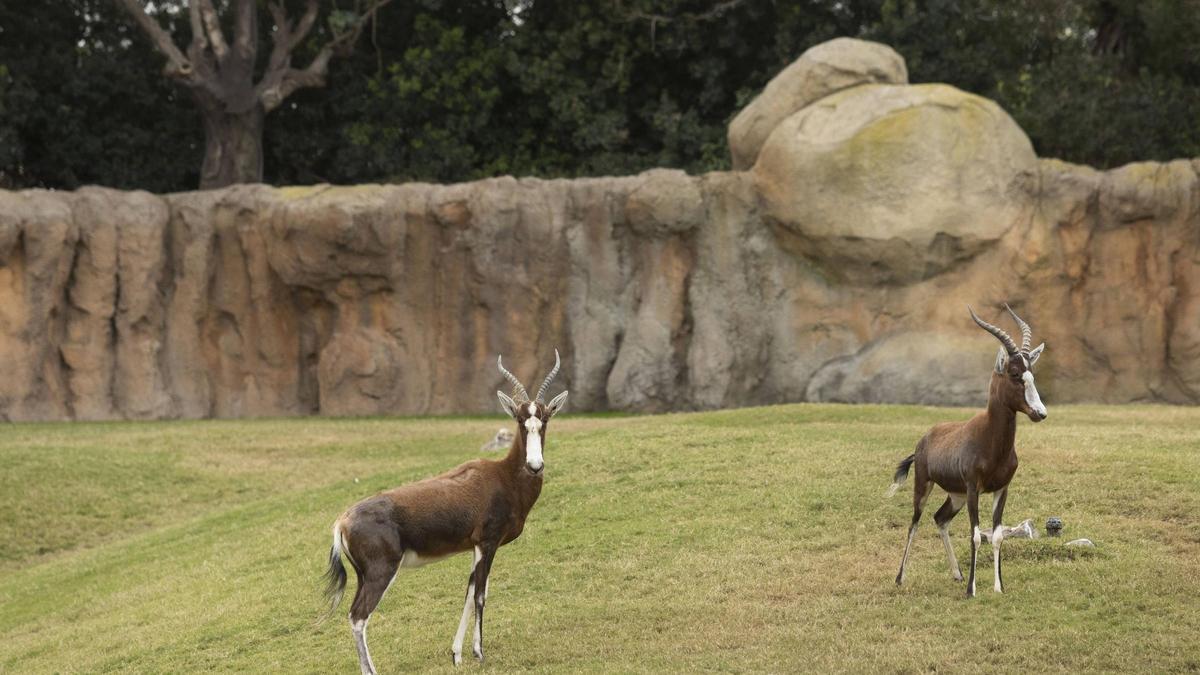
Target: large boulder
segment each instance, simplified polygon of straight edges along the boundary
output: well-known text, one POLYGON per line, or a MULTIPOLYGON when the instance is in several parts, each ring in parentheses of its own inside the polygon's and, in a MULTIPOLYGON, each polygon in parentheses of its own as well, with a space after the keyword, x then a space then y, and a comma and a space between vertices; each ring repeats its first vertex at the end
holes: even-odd
POLYGON ((867 83, 907 84, 907 70, 903 58, 891 48, 883 44, 848 38, 839 38, 812 47, 770 81, 761 93, 734 118, 727 131, 734 170, 747 170, 753 166, 763 145, 774 129, 786 118, 816 101, 840 90, 867 83))
POLYGON ((864 85, 829 96, 784 120, 768 138, 753 172, 769 219, 775 227, 785 248, 810 260, 834 279, 851 284, 910 283, 932 277, 988 248, 1029 211, 1030 185, 1037 176, 1037 160, 1028 137, 996 103, 945 85, 864 85))

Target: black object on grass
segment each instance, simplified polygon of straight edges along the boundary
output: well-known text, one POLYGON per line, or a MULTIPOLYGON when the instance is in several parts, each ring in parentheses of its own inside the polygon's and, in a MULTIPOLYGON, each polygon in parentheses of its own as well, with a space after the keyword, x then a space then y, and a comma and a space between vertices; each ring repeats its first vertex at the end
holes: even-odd
POLYGON ((1063 528, 1063 522, 1061 518, 1057 517, 1050 517, 1046 522, 1046 531, 1049 536, 1059 536, 1063 528))

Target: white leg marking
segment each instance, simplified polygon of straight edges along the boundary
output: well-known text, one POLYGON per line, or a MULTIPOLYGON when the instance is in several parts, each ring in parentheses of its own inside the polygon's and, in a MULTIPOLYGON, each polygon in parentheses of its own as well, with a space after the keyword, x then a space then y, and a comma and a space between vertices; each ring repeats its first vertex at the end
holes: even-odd
MULTIPOLYGON (((473 638, 473 654, 479 661, 483 662, 482 635, 482 612, 476 610, 475 617, 475 630, 473 638)), ((486 585, 484 593, 486 596, 486 585)))
POLYGON ((975 584, 976 572, 977 552, 982 540, 981 533, 977 525, 973 527, 973 535, 972 537, 973 545, 971 565, 970 584, 969 595, 974 596, 976 592, 976 582, 975 584))
POLYGON ((456 665, 461 663, 462 646, 470 617, 473 610, 474 596, 474 585, 473 576, 481 556, 481 551, 479 547, 474 547, 474 557, 471 572, 472 581, 469 582, 461 618, 452 646, 452 661, 456 665))
MULTIPOLYGON (((473 637, 473 655, 482 663, 483 659, 482 636, 482 605, 477 605, 475 613, 475 629, 473 637)), ((476 589, 476 595, 482 595, 484 600, 486 600, 487 582, 485 579, 485 584, 483 589, 476 589)), ((482 551, 477 546, 476 550, 477 560, 482 559, 482 551)))
POLYGON ((359 654, 360 662, 360 668, 362 675, 375 675, 376 672, 367 647, 366 638, 366 630, 367 620, 358 620, 351 622, 352 631, 354 635, 359 654))
POLYGON ((991 545, 993 550, 994 560, 994 573, 995 577, 994 588, 995 592, 1002 593, 1000 558, 1001 543, 1004 537, 1004 527, 997 525, 993 531, 991 539, 991 545))
POLYGON ((459 665, 461 662, 462 646, 468 623, 473 611, 474 582, 468 586, 466 599, 460 621, 452 646, 452 659, 455 665, 459 665))
POLYGON ((949 524, 938 528, 943 542, 951 572, 953 577, 957 581, 962 581, 963 577, 957 561, 949 534, 949 524))

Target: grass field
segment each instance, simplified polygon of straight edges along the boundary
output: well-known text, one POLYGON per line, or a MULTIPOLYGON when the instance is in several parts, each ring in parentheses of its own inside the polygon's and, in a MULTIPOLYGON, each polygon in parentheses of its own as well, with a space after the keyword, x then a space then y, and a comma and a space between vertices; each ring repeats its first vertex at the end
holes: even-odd
MULTIPOLYGON (((905 587, 893 584, 910 512, 911 483, 892 500, 883 497, 895 465, 934 422, 965 418, 969 411, 918 407, 798 405, 645 418, 566 415, 552 425, 546 448, 547 484, 520 540, 500 550, 492 575, 486 628, 487 671, 679 672, 689 670, 796 672, 1121 671, 1200 671, 1200 408, 1052 406, 1050 420, 1035 427, 1022 417, 1018 432, 1019 469, 1010 492, 1006 521, 1062 516, 1066 538, 1089 537, 1096 549, 1066 548, 1062 539, 1010 540, 1004 544, 1006 594, 993 594, 990 548, 981 554, 979 596, 970 602, 950 576, 931 517, 940 497, 935 494, 916 542, 905 587)), ((347 505, 378 490, 436 473, 471 458, 503 418, 269 420, 3 426, 0 447, 0 672, 203 671, 356 672, 356 658, 344 612, 320 625, 320 585, 332 521, 347 505)), ((371 649, 380 671, 452 671, 447 653, 459 617, 469 556, 401 573, 370 623, 371 649)), ((960 561, 970 552, 965 509, 952 526, 960 561)))

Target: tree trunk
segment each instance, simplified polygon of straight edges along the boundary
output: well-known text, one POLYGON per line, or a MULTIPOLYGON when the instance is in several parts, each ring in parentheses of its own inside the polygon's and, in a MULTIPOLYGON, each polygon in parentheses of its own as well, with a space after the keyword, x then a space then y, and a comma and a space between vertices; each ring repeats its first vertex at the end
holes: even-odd
POLYGON ((201 110, 205 132, 205 152, 200 179, 200 189, 213 189, 241 183, 261 183, 263 179, 263 156, 262 139, 265 113, 261 105, 253 105, 249 111, 238 113, 229 113, 220 105, 202 104, 201 110))

